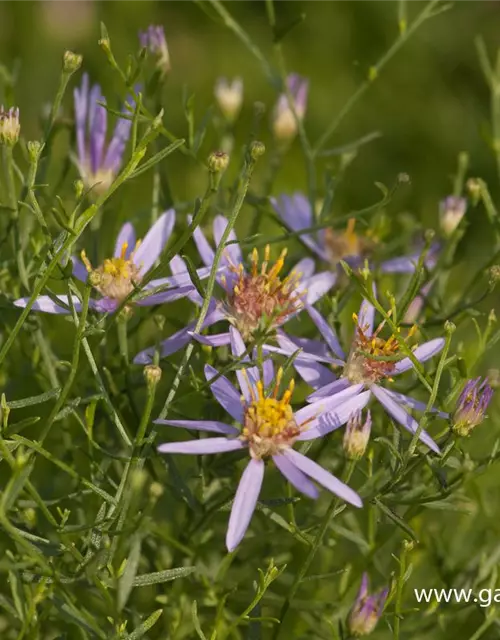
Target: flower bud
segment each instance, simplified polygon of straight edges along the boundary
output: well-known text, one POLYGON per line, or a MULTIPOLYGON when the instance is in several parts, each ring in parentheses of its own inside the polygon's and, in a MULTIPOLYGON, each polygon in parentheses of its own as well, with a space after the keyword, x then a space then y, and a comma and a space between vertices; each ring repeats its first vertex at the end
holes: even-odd
POLYGON ((363 457, 369 441, 372 423, 370 411, 367 411, 365 423, 363 423, 362 411, 359 411, 351 415, 347 423, 346 428, 344 433, 343 446, 346 457, 352 460, 358 460, 363 457))
MULTIPOLYGON (((287 93, 281 94, 275 107, 272 126, 274 136, 278 142, 287 143, 292 141, 297 132, 297 122, 287 93)), ((297 74, 290 74, 287 79, 287 84, 288 88, 296 115, 300 121, 304 118, 307 106, 308 86, 308 80, 297 74)))
POLYGON ((494 265, 490 267, 489 272, 489 281, 490 285, 496 285, 500 280, 500 265, 494 265))
POLYGON ((456 408, 453 417, 453 431, 460 436, 468 436, 476 426, 477 426, 485 419, 485 413, 493 395, 493 390, 487 379, 481 382, 481 378, 479 377, 467 382, 457 402, 456 408))
POLYGON ((12 107, 7 112, 2 105, 0 108, 0 146, 4 145, 12 147, 17 143, 20 133, 19 110, 20 109, 12 107))
POLYGON ((234 122, 238 116, 243 102, 243 81, 239 78, 235 78, 231 83, 225 78, 222 77, 217 80, 214 91, 215 97, 219 107, 223 115, 228 122, 234 122))
POLYGON ((265 146, 262 142, 258 141, 254 141, 250 146, 250 154, 253 160, 257 160, 260 157, 265 153, 265 146))
POLYGON ((225 171, 229 163, 229 155, 222 151, 217 151, 211 153, 208 159, 208 167, 210 172, 215 173, 219 173, 225 171))
POLYGON ((28 141, 27 146, 29 157, 31 162, 35 162, 39 157, 44 145, 38 141, 28 141))
POLYGON ((156 365, 148 365, 144 367, 143 374, 146 381, 149 387, 156 386, 161 379, 162 375, 162 371, 160 367, 156 365))
POLYGON ((477 204, 481 195, 482 187, 482 181, 478 178, 470 178, 466 184, 466 188, 474 203, 477 204))
POLYGON ((368 575, 365 573, 362 578, 361 586, 357 597, 348 619, 348 625, 351 636, 358 637, 369 635, 375 628, 382 614, 388 593, 388 589, 384 589, 377 594, 369 595, 368 590, 369 586, 368 579, 368 575))
POLYGON ((63 70, 67 73, 71 74, 77 71, 81 67, 83 56, 68 50, 63 54, 63 70))
POLYGON ((467 201, 461 197, 449 196, 440 202, 440 212, 439 210, 440 225, 441 229, 446 237, 450 237, 457 228, 466 212, 467 206, 467 201))
POLYGON ((158 26, 150 25, 147 30, 139 33, 139 38, 141 47, 146 48, 156 59, 156 67, 165 75, 170 71, 171 67, 169 52, 163 26, 158 26))

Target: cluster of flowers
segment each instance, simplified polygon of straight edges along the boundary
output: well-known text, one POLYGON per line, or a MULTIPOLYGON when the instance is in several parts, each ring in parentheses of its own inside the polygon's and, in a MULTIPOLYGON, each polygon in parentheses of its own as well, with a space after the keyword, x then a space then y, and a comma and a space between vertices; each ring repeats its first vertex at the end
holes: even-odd
MULTIPOLYGON (((195 321, 155 346, 136 354, 135 364, 150 365, 157 355, 167 357, 193 341, 216 348, 226 344, 243 365, 236 373, 239 389, 213 367, 206 364, 204 374, 217 401, 230 416, 229 423, 211 420, 156 420, 161 424, 218 434, 212 438, 160 444, 160 453, 204 454, 248 450, 249 461, 241 477, 231 511, 226 540, 228 551, 234 550, 245 535, 257 503, 264 476, 265 460, 270 458, 289 483, 309 498, 317 498, 319 484, 355 507, 363 506, 359 494, 295 448, 295 443, 320 438, 345 425, 344 448, 347 458, 360 459, 367 448, 372 422, 367 405, 375 399, 394 421, 439 455, 439 446, 406 409, 425 411, 427 404, 389 388, 394 377, 440 353, 446 341, 438 337, 413 348, 409 358, 405 338, 397 331, 386 337, 386 323, 375 326, 376 308, 366 299, 355 316, 351 345, 344 349, 333 327, 314 305, 341 280, 340 260, 354 268, 371 267, 382 273, 414 273, 419 256, 418 252, 374 264, 370 258, 371 240, 355 232, 354 220, 349 222, 345 231, 322 230, 310 232, 315 220, 309 200, 300 193, 271 200, 275 211, 289 229, 297 234, 326 269, 317 273, 314 258, 304 257, 285 275, 285 249, 273 263, 269 245, 261 254, 254 248, 247 264, 234 232, 230 232, 220 263, 214 267, 215 250, 200 227, 192 234, 203 265, 196 273, 202 280, 215 268, 218 290, 210 300, 202 330, 219 323, 226 323, 223 332, 208 335, 195 332, 195 321), (283 369, 273 367, 272 353, 292 358, 295 371, 313 389, 304 408, 292 410, 293 379, 280 396, 283 369), (281 327, 304 311, 318 330, 320 341, 288 335, 281 327), (276 340, 263 345, 264 358, 255 367, 248 353, 257 335, 276 340)), ((162 253, 174 229, 176 214, 172 209, 163 213, 140 242, 130 221, 119 231, 112 256, 94 268, 84 252, 71 258, 74 278, 89 283, 99 295, 90 299, 89 308, 98 313, 113 313, 125 306, 159 305, 186 297, 198 308, 204 303, 180 255, 170 261, 171 276, 141 282, 162 253)), ((87 188, 106 190, 119 171, 132 125, 129 118, 119 118, 110 142, 106 146, 107 114, 99 85, 90 86, 86 73, 79 89, 74 89, 78 169, 87 188)), ((308 82, 294 74, 277 104, 273 118, 275 136, 282 141, 290 140, 297 132, 298 121, 305 116, 308 82)), ((483 419, 493 392, 485 380, 475 379, 467 382, 451 420, 457 434, 466 435, 483 419)), ((371 632, 380 617, 388 590, 369 597, 366 575, 350 618, 351 631, 355 636, 371 632)), ((243 85, 238 79, 231 83, 221 78, 214 89, 221 111, 228 121, 234 121, 241 109, 243 85)), ((78 297, 42 295, 33 303, 33 310, 63 315, 82 308, 78 297)), ((156 54, 163 73, 171 65, 162 28, 152 27, 140 36, 142 45, 156 54)), ((442 202, 441 221, 444 234, 452 234, 465 212, 466 202, 451 196, 442 202)), ((0 109, 0 144, 14 145, 19 135, 19 111, 0 109)), ((213 221, 213 239, 218 247, 229 222, 220 214, 213 221)), ((405 319, 413 323, 430 288, 425 287, 414 302, 405 319)), ((429 272, 434 268, 440 248, 436 245, 427 255, 425 265, 429 272)), ((30 298, 21 298, 14 303, 23 308, 30 298)), ((430 411, 445 419, 449 415, 434 408, 430 411)))

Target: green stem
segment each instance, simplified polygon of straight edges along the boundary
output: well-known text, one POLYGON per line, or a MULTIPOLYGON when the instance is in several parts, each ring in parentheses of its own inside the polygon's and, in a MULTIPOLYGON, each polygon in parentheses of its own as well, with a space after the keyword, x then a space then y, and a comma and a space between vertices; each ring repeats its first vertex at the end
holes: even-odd
POLYGON ((436 15, 433 11, 441 0, 431 0, 406 30, 400 30, 399 36, 388 50, 373 67, 370 68, 368 77, 357 89, 351 96, 340 111, 334 118, 316 144, 312 152, 314 157, 318 154, 343 121, 345 117, 362 97, 386 65, 406 42, 426 20, 436 15))
MULTIPOLYGON (((206 293, 196 325, 193 331, 198 334, 201 330, 208 312, 216 281, 216 277, 220 260, 225 249, 225 245, 234 227, 244 201, 250 182, 256 162, 256 155, 249 154, 241 179, 234 206, 226 227, 215 252, 214 259, 211 269, 206 288, 206 293)), ((192 340, 187 347, 184 356, 159 417, 161 420, 166 418, 171 404, 174 399, 181 380, 187 367, 194 349, 194 343, 192 340)))
MULTIPOLYGON (((277 640, 283 627, 283 623, 295 595, 313 560, 334 517, 336 511, 341 500, 335 496, 332 500, 324 516, 321 524, 310 549, 295 578, 282 606, 280 614, 280 625, 276 627, 273 640, 277 640)), ((347 461, 342 477, 342 481, 347 484, 351 477, 355 467, 356 461, 347 461)))
POLYGON ((88 207, 77 220, 73 234, 68 234, 55 253, 46 268, 40 276, 36 283, 31 296, 26 306, 21 313, 13 329, 0 350, 0 364, 4 361, 36 300, 43 290, 55 269, 62 258, 70 253, 73 246, 102 206, 111 196, 118 187, 127 180, 145 155, 146 149, 153 135, 158 135, 157 126, 151 128, 146 134, 128 164, 116 178, 107 192, 99 197, 96 203, 88 207))
POLYGON ((86 321, 88 312, 91 286, 87 283, 84 292, 81 313, 79 317, 72 304, 71 291, 68 295, 68 299, 72 307, 73 316, 73 320, 77 328, 73 348, 73 353, 69 375, 58 399, 55 404, 45 424, 45 426, 38 440, 39 444, 42 444, 48 435, 57 415, 62 408, 71 390, 77 373, 80 356, 81 345, 86 325, 86 321))
POLYGON ((15 181, 14 170, 13 147, 8 145, 4 146, 4 156, 6 171, 7 189, 9 205, 14 211, 13 215, 16 220, 18 216, 18 208, 15 181))

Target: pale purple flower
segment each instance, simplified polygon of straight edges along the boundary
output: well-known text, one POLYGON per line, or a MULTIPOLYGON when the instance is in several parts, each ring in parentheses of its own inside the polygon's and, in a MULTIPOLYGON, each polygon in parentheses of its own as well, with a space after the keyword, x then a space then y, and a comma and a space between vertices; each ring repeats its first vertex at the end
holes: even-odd
MULTIPOLYGON (((248 450, 250 459, 242 475, 232 507, 226 539, 228 551, 233 551, 244 537, 257 503, 264 475, 265 459, 271 458, 282 475, 299 491, 311 498, 317 498, 318 490, 313 481, 323 486, 347 502, 357 507, 362 507, 362 501, 354 491, 316 463, 292 448, 295 442, 321 437, 325 432, 345 423, 353 412, 357 411, 366 403, 363 394, 354 397, 349 390, 330 399, 311 404, 293 413, 290 404, 294 385, 292 381, 282 397, 277 399, 283 370, 278 371, 275 379, 272 361, 267 361, 263 368, 263 380, 256 366, 249 367, 236 371, 240 390, 236 389, 227 378, 218 374, 217 370, 205 364, 205 376, 208 382, 217 375, 217 379, 210 387, 216 399, 239 427, 215 420, 156 420, 155 423, 218 434, 219 437, 163 444, 157 448, 161 453, 206 454, 242 450, 248 450), (274 379, 274 388, 266 391, 274 379)), ((236 328, 230 327, 231 350, 234 356, 241 357, 245 351, 244 343, 236 328)))
MULTIPOLYGON (((224 320, 236 326, 246 342, 256 331, 275 329, 321 298, 335 283, 336 275, 328 271, 314 274, 314 260, 307 258, 299 261, 286 278, 281 278, 279 273, 283 270, 285 251, 273 265, 269 265, 269 246, 265 249, 263 262, 259 265, 259 255, 255 248, 252 253, 250 269, 245 269, 241 250, 232 230, 220 264, 221 272, 217 278, 222 294, 220 299, 212 298, 202 329, 224 320)), ((193 337, 203 344, 215 347, 229 343, 229 332, 208 336, 192 334, 197 322, 193 322, 160 344, 160 355, 165 357, 184 347, 193 337)), ((214 251, 201 229, 197 228, 192 234, 206 268, 211 268, 214 260, 214 251)), ((214 218, 213 231, 215 242, 219 244, 227 224, 226 217, 219 215, 214 218)), ((137 355, 134 360, 137 365, 151 363, 156 348, 148 348, 137 355)), ((202 297, 195 291, 188 298, 198 306, 202 306, 202 297)))
MULTIPOLYGON (((385 379, 393 377, 411 369, 414 365, 408 356, 398 360, 399 347, 394 335, 385 341, 379 335, 380 328, 374 332, 375 309, 372 304, 365 300, 356 319, 356 328, 351 347, 347 357, 341 346, 337 336, 333 329, 316 309, 308 308, 309 314, 322 336, 324 342, 288 336, 280 331, 276 334, 279 347, 268 345, 264 347, 267 352, 276 352, 289 356, 302 349, 292 363, 301 377, 316 390, 307 399, 312 402, 333 397, 337 393, 350 389, 357 393, 368 391, 384 408, 391 417, 412 434, 416 433, 419 423, 404 409, 403 405, 423 412, 426 408, 426 404, 411 397, 382 387, 380 383, 385 379), (386 360, 369 358, 371 354, 391 358, 386 360), (341 370, 340 376, 333 373, 332 366, 341 370)), ((445 344, 444 338, 437 338, 424 343, 413 350, 414 357, 422 363, 439 353, 445 344)), ((439 447, 425 430, 420 430, 419 439, 436 453, 440 452, 439 447)), ((446 418, 449 415, 432 408, 432 412, 446 418)))
MULTIPOLYGON (((288 97, 286 93, 282 93, 279 98, 275 107, 273 117, 273 132, 277 140, 287 142, 294 138, 297 132, 297 123, 288 97)), ((303 120, 307 107, 308 87, 309 83, 307 79, 295 73, 289 75, 287 79, 287 86, 292 98, 296 116, 299 120, 303 120)))
POLYGON ((469 380, 466 384, 457 402, 456 408, 453 417, 453 429, 458 435, 465 436, 469 435, 472 430, 484 420, 486 411, 493 395, 493 389, 485 378, 482 382, 480 377, 469 380))
POLYGON ((368 575, 364 573, 362 579, 360 588, 358 595, 349 615, 348 622, 349 631, 354 637, 358 637, 368 635, 374 630, 382 614, 389 591, 388 589, 384 589, 372 595, 369 594, 369 584, 368 575))
MULTIPOLYGON (((340 260, 344 260, 354 268, 362 267, 370 252, 372 242, 367 238, 355 233, 355 219, 351 219, 345 231, 335 231, 330 228, 323 229, 313 232, 301 234, 301 239, 318 257, 336 267, 340 260)), ((272 205, 287 227, 294 232, 299 232, 314 227, 315 221, 309 200, 302 194, 298 192, 291 196, 285 195, 271 199, 272 205)), ((382 273, 413 273, 418 262, 420 253, 415 251, 410 255, 393 258, 383 261, 378 267, 382 273)), ((436 242, 428 252, 425 262, 425 267, 429 270, 435 266, 439 246, 436 242)))
MULTIPOLYGON (((99 193, 106 191, 118 173, 122 164, 125 147, 130 135, 131 119, 119 118, 115 126, 112 138, 106 146, 107 124, 107 113, 106 108, 97 102, 107 103, 101 92, 100 86, 96 84, 90 88, 88 74, 83 74, 81 87, 74 90, 75 122, 79 172, 86 187, 92 188, 99 193)), ((124 108, 122 113, 126 114, 131 113, 124 108)))
POLYGON ((467 201, 464 197, 449 196, 440 201, 439 214, 439 219, 441 228, 445 236, 450 236, 457 228, 465 214, 467 209, 467 201))
POLYGON ((146 48, 150 53, 156 57, 157 66, 164 74, 169 72, 171 67, 170 62, 170 58, 167 43, 163 26, 159 25, 150 25, 146 31, 139 31, 139 38, 141 47, 146 48))
MULTIPOLYGON (((117 237, 113 257, 104 260, 102 265, 94 269, 82 251, 83 262, 73 255, 72 259, 74 277, 84 282, 89 278, 93 286, 102 296, 98 299, 90 299, 90 308, 100 313, 114 312, 124 299, 136 289, 140 289, 142 279, 162 253, 171 235, 175 220, 175 211, 171 209, 162 214, 150 229, 142 242, 136 242, 136 235, 133 225, 129 222, 123 225, 117 237)), ((186 270, 176 269, 178 259, 174 258, 170 264, 174 266, 172 277, 151 280, 143 287, 139 299, 134 299, 133 303, 142 306, 149 306, 173 301, 192 294, 195 289, 186 270), (167 289, 161 292, 160 287, 167 289)), ((44 295, 37 298, 32 309, 49 313, 66 314, 70 312, 69 308, 57 305, 51 297, 44 295)), ((30 298, 17 299, 14 304, 19 307, 25 307, 30 298)), ((72 299, 77 312, 81 309, 81 303, 74 295, 72 299)), ((69 303, 67 294, 56 296, 64 305, 69 303)), ((208 276, 208 269, 202 269, 197 273, 202 278, 208 276)))

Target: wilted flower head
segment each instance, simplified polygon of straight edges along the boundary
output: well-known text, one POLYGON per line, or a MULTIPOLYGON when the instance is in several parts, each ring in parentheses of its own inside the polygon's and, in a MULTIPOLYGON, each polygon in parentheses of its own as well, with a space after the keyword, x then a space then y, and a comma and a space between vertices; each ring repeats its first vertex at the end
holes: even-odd
POLYGON ((131 120, 120 118, 115 127, 112 138, 106 149, 107 115, 106 108, 97 102, 106 103, 105 99, 102 95, 100 85, 94 85, 90 89, 88 74, 83 74, 81 89, 74 89, 75 120, 78 155, 78 165, 81 177, 86 187, 94 187, 98 194, 107 190, 117 174, 121 166, 126 143, 130 134, 131 120))
POLYGON ((453 429, 459 436, 468 436, 472 430, 484 420, 485 413, 493 395, 493 390, 485 378, 481 383, 481 378, 479 377, 467 382, 458 400, 455 412, 453 418, 453 429))
POLYGON ((455 231, 466 212, 467 206, 466 198, 453 196, 448 196, 440 202, 440 225, 445 236, 450 236, 455 231))
POLYGON ((346 456, 350 459, 357 460, 361 458, 364 454, 369 441, 372 423, 370 410, 367 410, 366 419, 363 423, 363 416, 361 411, 354 413, 348 420, 344 434, 343 445, 346 456))
MULTIPOLYGON (((297 124, 295 116, 287 94, 283 93, 279 98, 274 111, 273 124, 273 132, 277 140, 283 142, 287 142, 293 139, 297 132, 297 124)), ((300 121, 304 118, 307 106, 308 86, 308 80, 297 74, 290 74, 287 79, 287 86, 292 98, 296 116, 300 121)))
POLYGON ((348 624, 350 633, 356 637, 368 635, 374 630, 382 614, 388 593, 388 589, 384 589, 376 594, 370 595, 368 591, 369 586, 368 575, 365 573, 362 578, 361 586, 357 597, 353 607, 349 615, 348 624))
POLYGON ((4 145, 13 147, 17 142, 20 134, 19 109, 14 107, 13 107, 8 110, 4 110, 3 104, 0 108, 0 145, 4 145))
POLYGON ((240 78, 236 78, 229 82, 228 79, 221 77, 216 82, 214 90, 215 97, 222 113, 229 122, 233 122, 239 114, 243 100, 243 82, 240 78))
POLYGON ((169 53, 163 26, 159 25, 150 25, 146 31, 139 32, 139 39, 142 47, 148 49, 150 53, 156 57, 157 68, 161 70, 163 74, 167 74, 171 69, 169 53))

